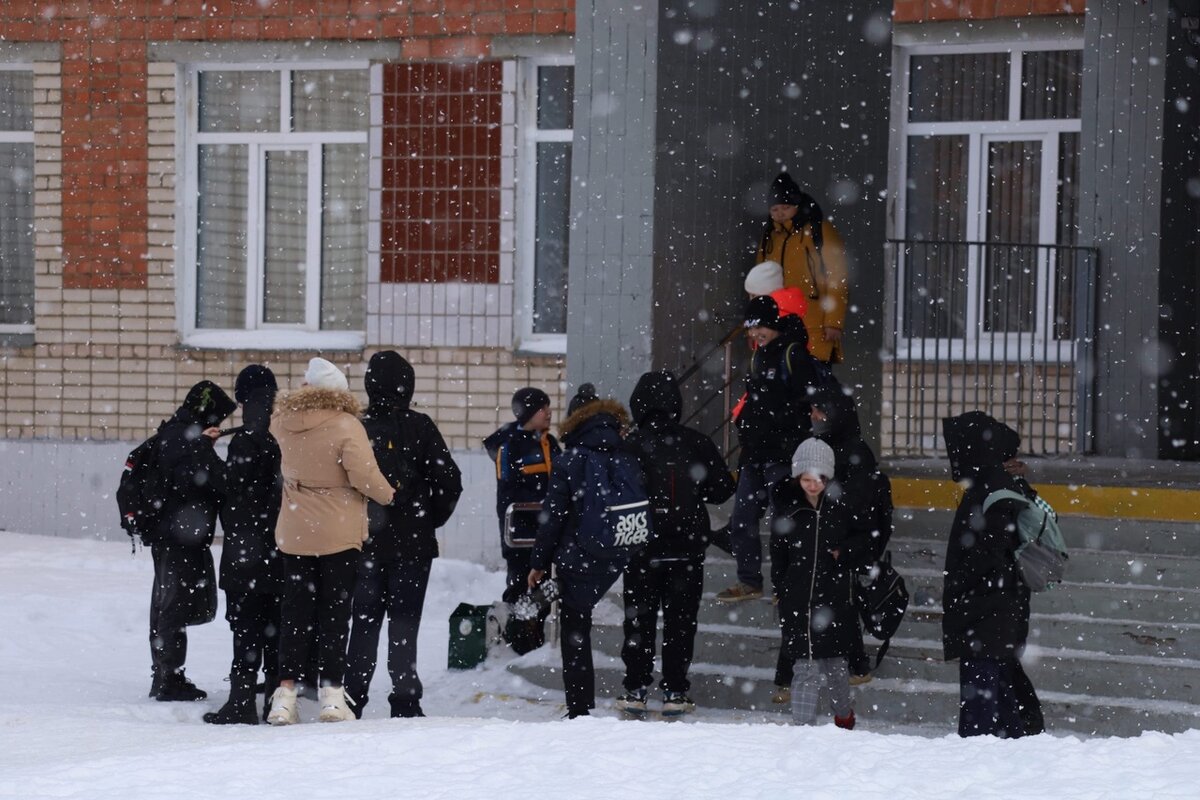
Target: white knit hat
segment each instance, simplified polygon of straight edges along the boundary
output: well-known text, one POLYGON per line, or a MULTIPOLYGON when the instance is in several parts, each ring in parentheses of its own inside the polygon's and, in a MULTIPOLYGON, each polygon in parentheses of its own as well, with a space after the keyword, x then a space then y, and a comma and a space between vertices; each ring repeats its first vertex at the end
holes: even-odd
POLYGON ((808 438, 800 444, 792 457, 791 468, 792 477, 799 477, 805 474, 817 476, 827 480, 832 478, 835 473, 835 455, 830 445, 817 438, 808 438))
POLYGON ((747 275, 744 284, 745 291, 753 296, 768 295, 784 287, 782 266, 778 262, 772 261, 764 261, 753 267, 747 275))
POLYGON ((317 388, 344 391, 348 391, 348 381, 344 373, 334 364, 322 358, 316 357, 311 359, 304 376, 305 382, 310 386, 317 388))

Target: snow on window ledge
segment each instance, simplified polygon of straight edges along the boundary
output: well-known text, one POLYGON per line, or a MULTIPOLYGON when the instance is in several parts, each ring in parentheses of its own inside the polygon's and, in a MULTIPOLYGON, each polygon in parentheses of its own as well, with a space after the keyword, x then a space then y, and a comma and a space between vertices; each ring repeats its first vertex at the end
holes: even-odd
POLYGON ((545 334, 539 335, 535 334, 522 337, 516 342, 514 350, 517 355, 550 355, 565 356, 567 351, 567 336, 563 334, 545 334))
POLYGON ((238 330, 207 330, 188 333, 182 337, 181 345, 188 348, 234 350, 362 350, 365 346, 366 335, 362 332, 268 330, 242 331, 238 330))

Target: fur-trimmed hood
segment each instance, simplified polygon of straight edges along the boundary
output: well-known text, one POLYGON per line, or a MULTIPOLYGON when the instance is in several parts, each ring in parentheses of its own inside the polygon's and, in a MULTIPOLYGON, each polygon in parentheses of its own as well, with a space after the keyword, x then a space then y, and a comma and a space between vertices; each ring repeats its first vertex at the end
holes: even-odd
POLYGON ((281 396, 276 403, 275 418, 280 426, 286 430, 294 432, 309 430, 322 424, 332 417, 340 413, 345 413, 358 418, 361 412, 359 401, 348 391, 311 387, 307 386, 281 396))
POLYGON ((563 445, 567 447, 581 445, 602 449, 614 449, 619 442, 623 433, 629 429, 631 422, 629 413, 621 403, 612 399, 600 399, 586 403, 561 423, 560 430, 563 445))

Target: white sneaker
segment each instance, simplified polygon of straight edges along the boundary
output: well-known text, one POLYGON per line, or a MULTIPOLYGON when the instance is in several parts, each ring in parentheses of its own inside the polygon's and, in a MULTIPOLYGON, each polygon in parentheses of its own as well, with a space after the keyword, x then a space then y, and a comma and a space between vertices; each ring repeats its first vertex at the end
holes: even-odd
POLYGON ((353 701, 345 692, 343 687, 326 686, 319 689, 319 721, 324 722, 337 722, 357 719, 349 706, 353 701))
POLYGON ((271 710, 267 718, 268 724, 278 726, 295 724, 299 723, 297 690, 293 687, 289 688, 280 685, 271 696, 271 710))

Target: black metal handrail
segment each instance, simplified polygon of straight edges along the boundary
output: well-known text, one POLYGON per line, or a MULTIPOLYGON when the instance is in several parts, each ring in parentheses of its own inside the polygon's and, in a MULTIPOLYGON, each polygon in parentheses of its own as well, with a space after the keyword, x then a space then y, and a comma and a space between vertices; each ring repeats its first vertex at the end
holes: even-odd
POLYGON ((721 449, 727 459, 737 451, 739 445, 731 443, 731 406, 733 378, 733 359, 732 348, 745 329, 740 325, 733 328, 683 371, 678 379, 681 386, 698 373, 715 355, 724 354, 723 378, 720 385, 699 402, 683 420, 683 424, 690 425, 698 421, 719 398, 724 400, 721 414, 721 422, 706 433, 710 438, 721 443, 721 449))

